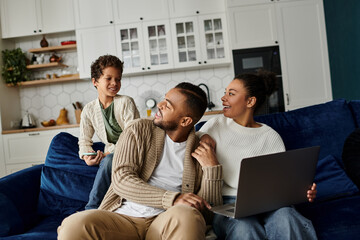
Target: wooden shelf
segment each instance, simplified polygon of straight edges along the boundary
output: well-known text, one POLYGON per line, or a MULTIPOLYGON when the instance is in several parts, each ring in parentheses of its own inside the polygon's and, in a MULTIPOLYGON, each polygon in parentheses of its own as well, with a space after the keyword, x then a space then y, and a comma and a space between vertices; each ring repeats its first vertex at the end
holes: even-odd
POLYGON ((67 65, 57 62, 53 62, 51 63, 41 64, 27 65, 27 69, 38 69, 42 68, 57 67, 68 67, 67 65))
MULTIPOLYGON (((17 86, 29 86, 40 85, 56 83, 63 82, 73 81, 80 80, 79 75, 80 74, 74 74, 73 76, 67 77, 63 77, 48 79, 42 79, 27 81, 21 82, 16 85, 17 86)), ((8 87, 13 87, 15 86, 11 84, 7 84, 8 87)))
POLYGON ((29 49, 28 52, 33 53, 49 52, 62 51, 69 50, 73 50, 77 48, 77 45, 75 44, 68 44, 70 45, 65 45, 57 46, 47 47, 39 48, 29 49))

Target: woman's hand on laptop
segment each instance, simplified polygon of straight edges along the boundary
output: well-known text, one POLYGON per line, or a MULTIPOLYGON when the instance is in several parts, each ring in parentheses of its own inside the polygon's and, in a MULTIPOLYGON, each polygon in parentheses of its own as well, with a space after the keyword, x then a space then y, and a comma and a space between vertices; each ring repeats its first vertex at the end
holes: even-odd
POLYGON ((309 190, 307 192, 307 197, 309 202, 313 202, 316 197, 317 192, 316 188, 316 184, 314 182, 313 184, 309 190))

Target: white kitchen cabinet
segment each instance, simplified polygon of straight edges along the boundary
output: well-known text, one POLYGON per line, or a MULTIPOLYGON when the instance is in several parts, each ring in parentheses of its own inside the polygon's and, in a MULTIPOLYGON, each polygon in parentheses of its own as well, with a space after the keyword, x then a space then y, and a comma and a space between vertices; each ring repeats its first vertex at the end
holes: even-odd
POLYGON ((32 35, 38 32, 39 30, 37 23, 36 6, 36 0, 1 0, 1 20, 2 34, 2 38, 16 37, 21 36, 32 35))
POLYGON ((64 0, 60 1, 56 0, 40 0, 41 25, 42 29, 42 33, 50 33, 70 31, 74 31, 75 29, 74 19, 73 4, 73 0, 64 0))
POLYGON ((276 8, 277 21, 278 25, 280 53, 285 97, 285 106, 286 110, 290 110, 332 100, 332 95, 326 34, 323 5, 322 0, 305 0, 301 1, 292 1, 277 3, 276 8))
POLYGON ((96 60, 99 56, 107 54, 116 55, 117 53, 116 47, 114 26, 110 25, 110 26, 101 27, 76 30, 77 47, 78 59, 78 66, 79 70, 80 78, 91 78, 91 63, 96 60))
POLYGON ((183 67, 198 66, 225 63, 230 63, 230 58, 229 53, 226 22, 224 14, 216 14, 212 15, 201 15, 196 17, 180 18, 171 20, 173 36, 172 36, 175 67, 183 67))
POLYGON ((141 21, 150 21, 168 19, 169 17, 168 4, 168 0, 131 0, 133 1, 125 0, 113 0, 114 18, 115 23, 118 24, 135 23, 141 21))
POLYGON ((79 29, 95 27, 111 25, 114 23, 113 10, 112 0, 74 0, 74 7, 75 23, 76 29, 79 29))
POLYGON ((53 0, 1 0, 1 16, 2 38, 8 38, 41 34, 53 33, 58 32, 70 31, 75 30, 72 0, 65 0, 61 1, 53 0))
POLYGON ((229 25, 229 30, 231 37, 231 45, 232 49, 248 48, 269 46, 274 45, 278 43, 277 36, 278 36, 277 32, 276 21, 275 4, 271 3, 267 3, 262 5, 240 6, 235 6, 228 9, 229 25))
POLYGON ((171 18, 184 17, 192 16, 200 14, 209 14, 216 13, 225 12, 225 1, 221 0, 195 0, 197 1, 191 0, 169 0, 169 14, 171 18))
POLYGON ((147 72, 169 69, 173 67, 172 48, 171 43, 170 24, 168 20, 161 20, 157 21, 153 21, 149 22, 145 21, 140 23, 134 24, 116 25, 116 35, 118 51, 118 54, 124 62, 124 74, 130 73, 147 72))
POLYGON ((239 6, 253 5, 262 4, 278 2, 296 1, 302 1, 300 0, 227 0, 226 3, 228 8, 239 6))
POLYGON ((6 170, 6 174, 9 174, 15 171, 37 164, 44 163, 46 156, 52 138, 60 131, 56 130, 51 130, 49 131, 29 132, 23 133, 7 134, 3 135, 4 147, 6 170))
POLYGON ((260 4, 264 4, 269 3, 275 1, 273 0, 227 0, 227 2, 226 3, 228 8, 239 6, 251 5, 260 4))
POLYGON ((231 41, 231 49, 242 49, 268 46, 279 45, 282 74, 285 105, 285 110, 290 110, 332 100, 331 83, 329 65, 323 5, 322 0, 282 0, 269 3, 230 7, 228 12, 230 22, 229 27, 232 34, 231 41))
POLYGON ((29 132, 6 134, 2 135, 4 149, 5 161, 5 170, 4 174, 7 175, 25 168, 44 163, 46 158, 47 153, 51 142, 54 136, 61 132, 67 132, 77 137, 78 137, 79 128, 75 127, 76 128, 70 128, 50 130, 29 132))

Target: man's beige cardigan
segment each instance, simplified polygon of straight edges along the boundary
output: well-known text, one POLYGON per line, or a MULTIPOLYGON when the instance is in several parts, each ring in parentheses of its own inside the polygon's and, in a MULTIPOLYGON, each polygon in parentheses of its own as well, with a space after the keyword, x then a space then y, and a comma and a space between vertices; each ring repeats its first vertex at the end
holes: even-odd
MULTIPOLYGON (((147 119, 138 119, 133 121, 121 135, 117 143, 113 159, 112 171, 112 182, 99 208, 105 210, 113 211, 120 207, 124 199, 149 206, 163 209, 167 209, 171 207, 175 199, 180 193, 166 190, 146 184, 161 159, 164 146, 165 131, 155 126, 151 120, 147 119)), ((191 154, 198 145, 198 140, 193 129, 187 139, 182 182, 182 193, 195 193, 206 200, 209 204, 218 205, 222 203, 221 187, 222 185, 222 166, 206 167, 202 168, 196 159, 192 158, 191 154)))

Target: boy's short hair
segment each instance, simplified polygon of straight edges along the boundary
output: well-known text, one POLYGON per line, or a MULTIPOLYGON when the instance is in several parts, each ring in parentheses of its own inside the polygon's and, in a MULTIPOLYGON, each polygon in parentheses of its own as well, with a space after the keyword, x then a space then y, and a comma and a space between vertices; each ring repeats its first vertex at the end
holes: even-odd
POLYGON ((188 109, 191 111, 192 117, 195 123, 199 121, 203 115, 207 107, 207 98, 206 94, 200 87, 188 82, 182 82, 175 86, 176 89, 179 89, 181 93, 185 95, 187 99, 186 102, 188 109))
POLYGON ((101 56, 97 59, 91 64, 91 78, 93 78, 96 80, 98 80, 103 74, 103 70, 108 67, 113 67, 120 70, 122 74, 123 70, 123 63, 118 57, 111 55, 104 55, 102 56, 101 56))

